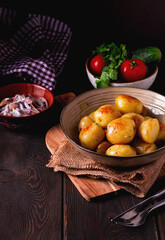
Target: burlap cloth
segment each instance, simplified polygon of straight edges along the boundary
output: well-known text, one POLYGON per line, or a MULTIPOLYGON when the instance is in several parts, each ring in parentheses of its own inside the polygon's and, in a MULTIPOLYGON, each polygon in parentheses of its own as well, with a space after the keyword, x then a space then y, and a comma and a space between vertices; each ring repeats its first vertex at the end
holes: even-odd
POLYGON ((61 171, 71 175, 80 176, 87 176, 93 178, 101 178, 109 180, 132 194, 138 197, 144 197, 148 191, 152 186, 156 180, 165 161, 165 156, 163 156, 159 159, 149 164, 134 169, 122 168, 114 168, 104 165, 96 163, 95 161, 86 157, 79 152, 67 139, 61 142, 59 147, 54 150, 56 151, 52 154, 48 164, 46 166, 50 168, 53 168, 54 172, 61 171))

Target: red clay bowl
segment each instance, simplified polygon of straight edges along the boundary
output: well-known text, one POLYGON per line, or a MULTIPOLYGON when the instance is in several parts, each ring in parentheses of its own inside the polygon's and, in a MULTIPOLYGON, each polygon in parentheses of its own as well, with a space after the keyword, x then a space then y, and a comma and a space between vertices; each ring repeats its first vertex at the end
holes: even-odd
POLYGON ((1 87, 0 90, 0 101, 5 98, 10 97, 12 97, 17 94, 23 94, 27 95, 29 94, 37 98, 42 97, 46 98, 48 102, 48 108, 42 112, 38 113, 34 115, 23 117, 18 117, 6 116, 0 115, 0 124, 2 124, 10 128, 16 128, 28 125, 30 125, 42 120, 48 112, 49 110, 52 106, 54 102, 54 96, 52 92, 46 88, 42 86, 36 84, 28 83, 13 83, 15 84, 11 84, 1 87))

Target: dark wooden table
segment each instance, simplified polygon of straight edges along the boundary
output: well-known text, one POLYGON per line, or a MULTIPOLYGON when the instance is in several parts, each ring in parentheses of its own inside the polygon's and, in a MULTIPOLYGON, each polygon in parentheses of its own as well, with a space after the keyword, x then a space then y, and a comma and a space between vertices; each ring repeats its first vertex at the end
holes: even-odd
MULTIPOLYGON (((142 200, 123 190, 115 194, 109 194, 93 199, 89 202, 84 199, 66 175, 62 173, 55 173, 50 169, 45 166, 48 162, 50 155, 45 143, 45 136, 48 129, 58 123, 61 110, 61 106, 57 104, 54 110, 47 117, 46 122, 40 125, 26 129, 19 129, 15 130, 0 126, 0 240, 112 240, 165 240, 165 208, 163 207, 157 211, 149 215, 144 225, 138 228, 129 228, 112 224, 108 220, 108 216, 114 216, 142 200)), ((52 15, 60 18, 68 23, 68 16, 73 19, 71 23, 73 34, 69 55, 63 72, 59 78, 54 94, 56 95, 69 92, 73 92, 77 95, 84 91, 93 89, 87 78, 85 70, 85 61, 92 49, 105 39, 122 41, 126 39, 135 44, 135 40, 144 38, 145 45, 153 43, 164 50, 164 38, 162 27, 164 23, 159 12, 164 14, 162 4, 158 12, 157 2, 150 4, 149 0, 145 4, 148 8, 138 5, 138 11, 134 8, 133 4, 126 4, 131 1, 113 1, 113 5, 108 4, 108 1, 104 1, 101 7, 102 15, 102 22, 108 24, 104 29, 99 27, 100 19, 96 17, 96 11, 86 11, 87 6, 83 7, 83 11, 79 11, 83 4, 71 14, 68 10, 69 1, 63 15, 63 6, 61 6, 61 15, 59 15, 59 9, 54 7, 49 6, 49 14, 44 4, 41 13, 52 15), (141 9, 148 9, 147 15, 143 14, 139 15, 141 9), (136 29, 131 27, 136 23, 136 29), (157 11, 157 18, 153 16, 157 11), (148 41, 148 37, 150 37, 152 41, 148 41), (162 42, 158 41, 161 37, 162 42), (109 8, 109 16, 107 13, 109 8), (109 24, 113 20, 113 24, 109 24), (144 21, 145 24, 140 24, 144 21), (117 31, 116 35, 113 33, 117 31)), ((165 95, 164 74, 164 58, 157 79, 150 89, 165 95)), ((164 187, 164 180, 154 184, 148 193, 146 198, 164 187)), ((0 84, 7 84, 6 79, 2 78, 0 84)), ((15 3, 11 6, 15 8, 15 3)), ((32 12, 37 12, 34 8, 32 12)))
MULTIPOLYGON (((81 195, 66 175, 62 173, 54 173, 52 169, 46 168, 46 166, 50 157, 50 153, 45 144, 45 136, 48 129, 58 123, 61 107, 58 103, 43 124, 30 128, 13 130, 0 125, 0 240, 60 240, 64 239, 71 240, 120 240, 125 239, 152 240, 161 240, 165 239, 165 208, 162 207, 159 211, 156 211, 148 217, 146 223, 142 226, 138 228, 129 228, 112 224, 108 221, 108 216, 114 216, 142 200, 134 196, 123 190, 115 194, 109 194, 93 199, 89 202, 81 196, 81 195)), ((68 66, 70 61, 67 62, 64 72, 61 76, 57 89, 53 92, 56 95, 70 91, 72 91, 77 94, 92 88, 88 81, 84 68, 82 66, 82 73, 80 78, 83 78, 83 83, 75 84, 73 80, 68 83, 64 77, 66 73, 68 74, 68 66)), ((162 181, 154 184, 147 195, 147 197, 164 187, 164 182, 162 181)), ((157 90, 157 86, 162 82, 161 70, 155 83, 150 90, 157 90)), ((163 93, 163 88, 158 92, 163 93)))

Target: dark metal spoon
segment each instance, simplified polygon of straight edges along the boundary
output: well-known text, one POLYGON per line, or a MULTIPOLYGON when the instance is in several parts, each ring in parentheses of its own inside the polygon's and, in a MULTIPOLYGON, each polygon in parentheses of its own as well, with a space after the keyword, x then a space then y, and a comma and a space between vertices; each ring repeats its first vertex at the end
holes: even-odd
POLYGON ((144 224, 145 221, 149 213, 158 208, 164 205, 165 205, 165 199, 163 199, 158 202, 154 203, 154 201, 163 196, 164 194, 165 196, 165 189, 163 189, 163 190, 152 196, 148 198, 136 205, 132 207, 124 212, 113 218, 110 218, 111 222, 122 225, 132 227, 136 227, 141 225, 144 224))

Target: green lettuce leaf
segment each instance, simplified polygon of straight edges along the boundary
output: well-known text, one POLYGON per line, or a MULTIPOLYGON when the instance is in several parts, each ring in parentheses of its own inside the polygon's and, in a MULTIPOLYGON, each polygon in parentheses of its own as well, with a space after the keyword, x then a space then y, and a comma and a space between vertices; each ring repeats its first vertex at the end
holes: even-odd
POLYGON ((122 44, 121 43, 118 47, 113 41, 111 44, 106 44, 104 43, 102 44, 93 51, 93 54, 102 54, 104 59, 107 61, 108 65, 104 67, 102 73, 99 80, 98 78, 96 81, 97 88, 100 88, 109 87, 110 83, 110 81, 116 81, 118 78, 118 74, 119 68, 122 63, 122 62, 126 60, 128 54, 126 49, 126 45, 122 44))

